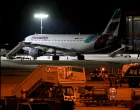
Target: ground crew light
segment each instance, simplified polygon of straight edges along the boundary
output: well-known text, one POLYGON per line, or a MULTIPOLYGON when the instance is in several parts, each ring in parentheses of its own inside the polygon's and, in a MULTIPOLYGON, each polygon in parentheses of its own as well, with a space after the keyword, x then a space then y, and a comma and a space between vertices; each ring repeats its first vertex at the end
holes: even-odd
POLYGON ((103 71, 106 69, 104 68, 100 69, 103 71))

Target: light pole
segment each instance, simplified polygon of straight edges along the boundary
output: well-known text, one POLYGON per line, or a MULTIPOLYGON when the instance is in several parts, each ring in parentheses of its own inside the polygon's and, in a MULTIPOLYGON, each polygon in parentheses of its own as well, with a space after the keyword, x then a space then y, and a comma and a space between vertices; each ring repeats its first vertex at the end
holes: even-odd
POLYGON ((40 26, 41 30, 41 35, 42 33, 42 27, 43 29, 42 24, 42 20, 43 18, 47 18, 48 16, 48 15, 41 13, 39 14, 35 14, 34 17, 36 18, 40 18, 41 22, 41 28, 40 26))

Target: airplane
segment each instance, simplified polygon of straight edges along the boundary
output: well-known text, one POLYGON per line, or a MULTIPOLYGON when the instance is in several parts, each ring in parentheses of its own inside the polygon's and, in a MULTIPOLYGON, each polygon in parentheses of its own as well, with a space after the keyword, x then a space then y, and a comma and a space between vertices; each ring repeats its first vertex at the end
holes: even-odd
POLYGON ((52 60, 59 60, 59 54, 67 55, 72 56, 77 56, 77 59, 80 60, 85 60, 85 58, 83 54, 87 54, 93 52, 102 50, 110 47, 120 41, 121 38, 118 35, 120 24, 122 10, 119 8, 117 9, 116 9, 113 15, 107 25, 104 31, 100 34, 77 34, 79 35, 73 34, 68 35, 56 34, 39 34, 31 35, 26 37, 23 42, 27 45, 22 48, 22 49, 27 52, 28 52, 30 56, 31 56, 35 59, 40 56, 42 56, 47 53, 52 54, 53 54, 52 60))

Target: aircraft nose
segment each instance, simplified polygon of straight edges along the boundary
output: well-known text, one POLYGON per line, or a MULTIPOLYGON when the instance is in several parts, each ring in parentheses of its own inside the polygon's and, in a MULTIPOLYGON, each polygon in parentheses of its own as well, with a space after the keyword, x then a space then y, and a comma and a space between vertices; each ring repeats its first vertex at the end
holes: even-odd
POLYGON ((31 37, 29 36, 25 38, 24 41, 25 42, 31 42, 31 37))

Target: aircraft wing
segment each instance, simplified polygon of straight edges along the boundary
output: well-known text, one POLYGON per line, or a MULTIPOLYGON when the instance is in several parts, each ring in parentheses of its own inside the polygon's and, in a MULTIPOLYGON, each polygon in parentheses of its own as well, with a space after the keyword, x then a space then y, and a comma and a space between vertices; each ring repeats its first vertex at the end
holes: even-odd
POLYGON ((30 47, 34 47, 39 46, 45 48, 49 48, 61 51, 70 52, 77 52, 73 49, 67 49, 63 47, 53 46, 46 45, 40 44, 36 44, 29 42, 30 43, 24 42, 25 44, 25 46, 30 47))

